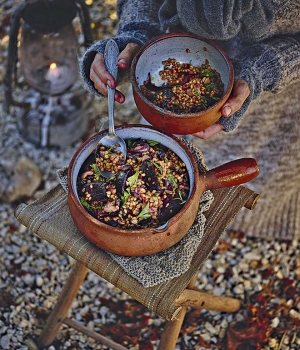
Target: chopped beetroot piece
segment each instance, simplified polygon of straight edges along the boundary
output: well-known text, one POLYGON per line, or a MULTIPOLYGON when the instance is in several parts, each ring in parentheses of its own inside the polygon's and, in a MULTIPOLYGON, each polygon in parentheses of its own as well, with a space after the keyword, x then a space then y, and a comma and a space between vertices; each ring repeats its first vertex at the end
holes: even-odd
POLYGON ((103 182, 93 182, 85 184, 84 189, 85 193, 89 193, 91 195, 91 199, 92 201, 103 202, 107 200, 106 190, 105 183, 103 182))
POLYGON ((117 175, 115 182, 116 189, 118 196, 123 196, 126 185, 126 181, 129 176, 131 175, 132 171, 133 170, 129 167, 126 168, 117 175))
POLYGON ((139 142, 134 142, 133 147, 129 149, 127 154, 127 158, 133 158, 137 156, 140 156, 141 153, 148 152, 150 148, 149 144, 147 142, 141 141, 137 141, 139 142))
POLYGON ((136 153, 141 153, 149 151, 150 146, 149 145, 147 142, 140 142, 132 151, 136 153))
POLYGON ((143 179, 147 188, 151 191, 156 190, 154 191, 161 192, 161 189, 158 181, 157 176, 155 172, 155 169, 152 163, 149 159, 147 159, 142 162, 142 173, 146 174, 145 175, 145 177, 143 179))
POLYGON ((168 148, 161 144, 160 144, 158 149, 157 150, 157 155, 160 160, 163 160, 168 150, 168 148))
POLYGON ((167 205, 159 209, 158 214, 159 222, 162 224, 166 223, 169 219, 179 212, 183 205, 180 200, 176 199, 171 199, 167 204, 167 205))

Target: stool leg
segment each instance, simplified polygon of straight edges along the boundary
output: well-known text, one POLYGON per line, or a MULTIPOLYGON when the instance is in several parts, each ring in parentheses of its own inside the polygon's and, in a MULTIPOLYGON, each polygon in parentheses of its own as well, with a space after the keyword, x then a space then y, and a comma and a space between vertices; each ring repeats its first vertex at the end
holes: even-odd
POLYGON ((72 269, 71 273, 66 284, 63 289, 59 298, 54 308, 50 314, 48 318, 47 322, 43 330, 37 340, 37 346, 41 348, 45 347, 51 344, 55 338, 58 332, 60 327, 64 320, 66 318, 72 303, 77 294, 79 289, 83 282, 89 269, 81 263, 77 261, 74 265, 72 269))
MULTIPOLYGON (((184 305, 176 317, 177 318, 173 321, 166 321, 162 335, 159 343, 158 350, 174 350, 175 347, 179 336, 186 313, 187 308, 184 305)), ((187 288, 193 288, 197 277, 196 273, 191 280, 187 288)))
POLYGON ((176 317, 177 318, 173 321, 166 321, 162 335, 159 343, 158 350, 174 350, 175 347, 179 336, 186 313, 186 307, 182 307, 182 308, 176 317))

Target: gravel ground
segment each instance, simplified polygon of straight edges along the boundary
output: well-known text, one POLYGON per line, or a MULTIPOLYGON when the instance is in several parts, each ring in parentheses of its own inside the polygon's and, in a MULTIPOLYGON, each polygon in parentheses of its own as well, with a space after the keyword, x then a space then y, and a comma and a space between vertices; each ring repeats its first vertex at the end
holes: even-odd
MULTIPOLYGON (((203 290, 217 294, 237 297, 243 300, 243 306, 239 312, 232 314, 194 310, 188 312, 176 349, 230 349, 266 349, 284 350, 300 348, 300 251, 298 242, 267 241, 259 239, 251 239, 245 234, 228 230, 223 235, 200 271, 196 286, 203 290)), ((28 340, 39 334, 48 312, 53 307, 68 276, 73 262, 70 258, 20 225, 14 217, 14 209, 18 203, 10 203, 0 202, 0 237, 2 243, 0 247, 0 349, 29 349, 28 340)), ((156 349, 164 321, 133 300, 127 295, 95 274, 90 272, 82 286, 70 312, 71 317, 108 336, 121 343, 129 349, 156 349)), ((9 114, 1 111, 1 141, 0 156, 8 150, 15 150, 18 156, 27 155, 39 165, 42 171, 42 183, 31 198, 26 198, 27 203, 41 196, 58 183, 56 170, 68 164, 73 154, 83 140, 79 140, 74 144, 63 149, 42 149, 36 147, 21 137, 16 127, 17 109, 12 109, 9 114)), ((115 24, 114 1, 93 1, 91 8, 91 16, 96 25, 95 33, 99 38, 114 32, 115 24)), ((64 325, 50 349, 108 349, 106 347, 64 325)), ((87 112, 90 120, 89 134, 93 133, 98 126, 98 120, 102 125, 106 120, 107 107, 106 101, 100 99, 94 102, 87 112)), ((128 96, 126 105, 117 108, 116 116, 126 122, 137 122, 139 117, 132 100, 130 88, 125 86, 124 91, 128 96)), ((1 11, 0 60, 1 78, 4 74, 8 36, 7 12, 1 11)), ((2 1, 9 9, 14 1, 2 1)))

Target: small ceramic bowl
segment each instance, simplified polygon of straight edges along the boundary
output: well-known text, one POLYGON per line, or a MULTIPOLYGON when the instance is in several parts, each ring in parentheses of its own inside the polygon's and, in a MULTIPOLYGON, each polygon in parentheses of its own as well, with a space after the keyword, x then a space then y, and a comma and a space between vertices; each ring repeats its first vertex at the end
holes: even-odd
POLYGON ((131 79, 134 99, 137 107, 142 116, 152 125, 163 132, 182 135, 195 133, 204 130, 215 123, 221 117, 221 109, 229 97, 233 87, 234 79, 234 72, 232 64, 227 54, 218 46, 212 42, 189 33, 169 33, 156 37, 143 46, 132 62, 131 71, 131 79), (174 58, 177 62, 184 63, 190 63, 194 66, 198 66, 204 63, 207 59, 211 67, 219 73, 224 86, 224 91, 222 97, 211 106, 202 111, 193 113, 177 114, 166 109, 159 107, 146 98, 140 88, 151 74, 151 83, 157 86, 162 86, 165 82, 158 73, 163 69, 163 61, 174 58))

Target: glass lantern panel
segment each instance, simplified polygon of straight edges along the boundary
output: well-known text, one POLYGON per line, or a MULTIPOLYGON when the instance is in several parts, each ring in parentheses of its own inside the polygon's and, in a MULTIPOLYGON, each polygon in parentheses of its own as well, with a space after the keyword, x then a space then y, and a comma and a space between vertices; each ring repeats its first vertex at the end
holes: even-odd
POLYGON ((32 28, 28 24, 24 23, 21 29, 20 58, 19 56, 21 70, 27 83, 41 92, 51 95, 55 95, 60 94, 70 88, 77 78, 78 74, 77 45, 77 40, 74 28, 71 22, 54 33, 42 33, 32 28))

